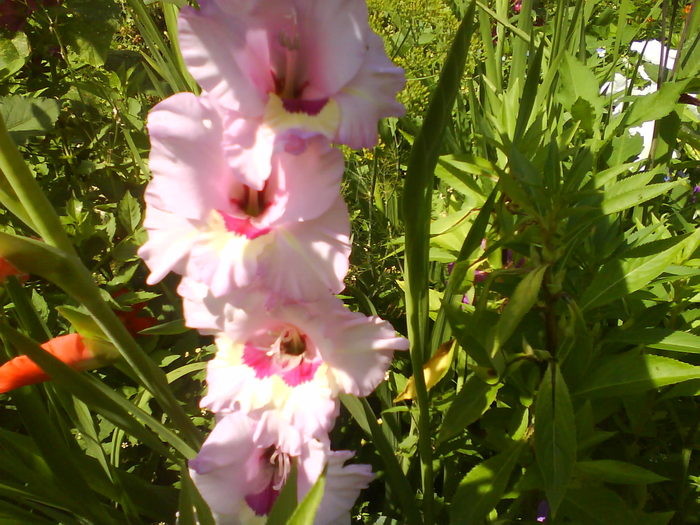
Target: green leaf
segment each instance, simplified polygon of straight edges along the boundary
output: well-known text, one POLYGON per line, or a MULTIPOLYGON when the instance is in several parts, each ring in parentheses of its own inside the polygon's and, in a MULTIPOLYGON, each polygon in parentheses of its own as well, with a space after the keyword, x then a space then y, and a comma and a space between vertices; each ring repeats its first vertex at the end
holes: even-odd
POLYGON ((17 268, 27 273, 43 277, 53 282, 60 283, 70 271, 69 257, 61 251, 42 242, 36 240, 0 232, 0 256, 7 259, 17 268))
POLYGON ((26 34, 22 32, 17 32, 10 38, 0 35, 0 80, 10 77, 20 69, 25 64, 26 60, 30 53, 30 46, 26 34))
MULTIPOLYGON (((594 188, 599 188, 612 181, 618 177, 618 176, 629 172, 639 165, 639 161, 637 161, 619 165, 615 165, 612 167, 596 173, 592 176, 592 183, 594 188)), ((649 181, 647 180, 641 185, 644 185, 649 181)))
POLYGON ((458 30, 443 68, 438 85, 433 95, 422 126, 412 146, 407 167, 403 201, 403 216, 405 227, 405 279, 407 288, 406 301, 408 328, 413 354, 417 353, 418 360, 413 364, 415 370, 420 370, 424 361, 430 356, 427 338, 428 304, 428 270, 429 238, 434 174, 446 127, 450 120, 456 96, 461 80, 474 26, 473 14, 474 6, 472 2, 458 30))
MULTIPOLYGON (((620 193, 615 192, 615 185, 607 190, 600 204, 600 207, 603 214, 610 214, 619 212, 648 201, 660 195, 666 194, 678 185, 684 183, 681 181, 675 181, 673 182, 652 184, 620 193)), ((623 184, 627 179, 617 184, 623 184)))
POLYGON ((693 353, 700 353, 700 336, 684 332, 660 328, 647 328, 643 329, 639 329, 617 330, 605 337, 604 342, 609 342, 624 343, 638 345, 643 345, 649 348, 678 352, 693 353))
POLYGON ((136 407, 113 390, 89 375, 78 372, 41 348, 32 341, 5 324, 0 323, 0 331, 4 337, 45 371, 52 379, 96 411, 160 454, 172 458, 176 457, 162 444, 161 439, 169 443, 186 458, 194 457, 195 451, 170 430, 157 420, 136 407), (139 425, 139 421, 150 427, 153 431, 139 425))
POLYGON ((120 9, 113 0, 101 0, 97 2, 93 0, 64 0, 63 4, 69 11, 71 15, 59 26, 58 31, 78 60, 93 66, 100 66, 105 63, 110 47, 113 35, 119 26, 120 9))
POLYGON ((215 521, 210 509, 202 497, 190 476, 187 466, 184 462, 180 465, 181 481, 181 485, 179 505, 178 504, 179 513, 177 523, 179 525, 215 525, 215 521))
POLYGON ((139 334, 144 335, 177 335, 185 333, 191 330, 185 325, 184 320, 180 319, 170 321, 153 326, 140 331, 139 334))
POLYGON ((620 484, 645 484, 661 482, 669 479, 631 463, 614 460, 588 460, 586 461, 579 461, 576 465, 576 469, 587 476, 606 482, 620 484))
POLYGON ((670 113, 678 102, 679 97, 685 90, 689 80, 675 82, 665 82, 658 91, 650 94, 637 97, 631 105, 629 111, 622 115, 622 126, 628 129, 647 121, 658 120, 664 117, 670 113))
POLYGON ((592 70, 568 53, 565 53, 564 59, 561 63, 560 75, 559 79, 560 93, 563 103, 569 110, 573 107, 577 101, 581 100, 587 102, 590 108, 594 111, 598 112, 602 108, 603 100, 599 93, 599 84, 592 70))
POLYGON ((611 261, 603 265, 597 272, 591 283, 582 295, 580 303, 582 311, 607 304, 612 301, 644 287, 661 274, 670 264, 674 262, 683 249, 689 246, 693 246, 700 238, 700 229, 690 236, 682 236, 677 238, 677 243, 669 248, 653 255, 611 261))
POLYGON ((518 284, 513 294, 495 326, 489 335, 490 340, 491 356, 493 357, 511 336, 525 315, 530 311, 537 301, 546 266, 540 266, 529 272, 518 284))
POLYGON ((58 117, 60 109, 60 103, 53 99, 39 97, 35 98, 14 95, 0 98, 0 114, 5 121, 7 129, 15 143, 22 144, 30 137, 44 134, 52 129, 58 117))
POLYGON ((350 412, 363 429, 368 429, 376 449, 382 459, 384 465, 387 481, 395 500, 402 506, 404 522, 411 525, 418 525, 422 523, 413 490, 401 468, 394 451, 377 421, 377 417, 365 398, 359 399, 352 395, 341 394, 340 399, 343 404, 350 412))
POLYGON ((626 524, 637 524, 633 512, 615 492, 601 487, 587 486, 583 488, 569 490, 561 509, 562 514, 573 519, 573 523, 596 525, 609 525, 613 523, 626 524))
POLYGON ((286 481, 274 503, 272 508, 269 513, 267 518, 266 525, 286 525, 297 506, 297 472, 298 468, 296 462, 294 462, 286 481))
POLYGON ((700 367, 665 357, 640 353, 634 350, 616 356, 604 359, 599 366, 591 371, 581 382, 574 396, 599 397, 612 397, 622 395, 630 395, 672 384, 700 378, 700 367))
POLYGON ((117 211, 117 217, 120 224, 127 232, 131 233, 137 228, 141 220, 141 207, 139 203, 128 190, 118 204, 117 211))
POLYGON ((437 444, 444 442, 461 432, 464 428, 478 419, 490 406, 494 400, 502 384, 491 385, 485 382, 475 374, 472 374, 465 382, 462 388, 453 400, 445 416, 438 432, 437 444))
MULTIPOLYGON (((431 353, 428 335, 429 309, 429 255, 430 227, 435 167, 442 148, 446 128, 452 117, 452 112, 461 83, 474 29, 474 0, 472 0, 453 40, 420 130, 410 151, 403 193, 403 218, 405 229, 405 243, 406 321, 410 346, 411 365, 415 380, 419 416, 418 420, 419 436, 418 448, 421 465, 424 516, 427 521, 432 521, 433 491, 433 474, 432 447, 429 429, 429 417, 428 397, 421 370, 431 353)), ((419 520, 412 493, 405 496, 412 502, 410 506, 403 505, 407 520, 419 520)), ((393 449, 381 454, 391 454, 394 461, 393 449)), ((378 444, 377 438, 373 430, 374 442, 378 444)))
POLYGON ((324 470, 307 494, 295 509, 288 522, 288 525, 313 525, 315 516, 324 494, 326 477, 326 471, 324 470))
POLYGON ((503 451, 474 467, 461 481, 452 500, 450 516, 450 524, 457 525, 481 523, 488 514, 500 501, 506 489, 513 470, 525 445, 523 442, 518 441, 513 443, 503 451))
POLYGON ((576 460, 577 445, 576 438, 576 426, 573 408, 566 384, 557 364, 551 363, 544 377, 537 396, 535 411, 535 451, 537 463, 541 471, 548 502, 554 516, 567 491, 576 460))
POLYGON ((90 315, 74 307, 67 305, 63 305, 55 308, 60 315, 69 321, 72 327, 83 336, 102 340, 106 340, 108 338, 90 315))

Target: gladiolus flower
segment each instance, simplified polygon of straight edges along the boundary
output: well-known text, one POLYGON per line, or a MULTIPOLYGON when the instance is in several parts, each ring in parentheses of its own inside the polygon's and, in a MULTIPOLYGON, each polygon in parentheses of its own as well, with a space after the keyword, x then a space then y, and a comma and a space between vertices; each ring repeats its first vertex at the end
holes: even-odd
MULTIPOLYGON (((254 283, 261 283, 274 294, 296 300, 309 300, 342 290, 350 252, 348 211, 339 194, 343 167, 343 156, 320 137, 311 140, 303 155, 279 151, 272 155, 271 170, 262 177, 245 179, 227 163, 224 147, 224 131, 220 115, 206 99, 182 92, 162 102, 151 112, 148 123, 152 145, 150 164, 154 177, 146 192, 147 211, 145 225, 150 237, 139 253, 151 270, 148 283, 153 284, 161 279, 171 270, 205 283, 217 297, 254 283), (264 182, 259 191, 246 183, 252 179, 264 182)), ((249 172, 257 170, 257 166, 248 166, 249 172)))
MULTIPOLYGON (((43 349, 74 369, 82 371, 102 366, 118 356, 118 352, 111 344, 85 338, 76 333, 72 333, 54 338, 39 346, 43 349)), ((12 359, 0 366, 0 393, 4 393, 17 388, 45 381, 51 379, 43 370, 26 355, 22 355, 12 359)))
POLYGON ((395 350, 408 350, 408 340, 397 335, 389 323, 375 316, 368 316, 348 310, 340 300, 333 296, 311 303, 295 303, 287 304, 271 301, 261 292, 249 292, 236 298, 235 305, 225 298, 217 299, 202 286, 190 280, 184 280, 177 291, 183 296, 186 324, 207 333, 223 332, 237 347, 235 358, 229 357, 223 362, 210 366, 208 378, 209 393, 202 402, 216 413, 228 405, 233 408, 238 398, 254 387, 249 381, 275 376, 291 389, 312 381, 331 388, 334 394, 343 393, 365 396, 372 392, 383 379, 395 350))
POLYGON ((381 38, 369 29, 367 9, 364 0, 255 0, 243 1, 221 0, 200 0, 200 9, 182 8, 179 21, 180 43, 185 64, 198 83, 225 108, 280 133, 292 131, 304 140, 313 134, 321 134, 334 141, 346 144, 353 148, 371 147, 377 142, 377 122, 380 118, 401 115, 405 109, 394 98, 405 83, 403 71, 393 65, 386 55, 381 38))
POLYGON ((217 333, 217 355, 209 362, 207 374, 208 392, 200 404, 217 414, 241 411, 261 420, 267 426, 288 428, 286 435, 298 441, 328 434, 338 414, 338 393, 350 393, 362 396, 367 395, 383 380, 394 351, 408 349, 408 340, 396 335, 390 324, 376 317, 368 317, 348 310, 339 299, 331 296, 314 303, 283 303, 269 299, 265 293, 248 291, 235 297, 215 298, 205 285, 184 278, 177 292, 184 298, 184 311, 187 325, 206 333, 217 333))
POLYGON ((297 463, 297 497, 300 502, 327 466, 325 491, 314 521, 316 525, 330 524, 348 513, 360 491, 367 486, 373 477, 369 465, 343 465, 353 454, 347 451, 332 452, 327 440, 309 439, 293 447, 282 446, 279 434, 261 427, 258 422, 237 411, 220 419, 202 447, 196 458, 189 462, 190 472, 193 480, 215 515, 217 523, 234 525, 264 522, 291 471, 292 463, 297 463))

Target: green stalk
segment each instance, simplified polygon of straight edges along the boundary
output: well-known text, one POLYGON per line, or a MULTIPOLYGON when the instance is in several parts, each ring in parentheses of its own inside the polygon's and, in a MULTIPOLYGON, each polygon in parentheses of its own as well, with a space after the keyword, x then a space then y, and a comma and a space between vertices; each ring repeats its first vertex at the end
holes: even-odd
POLYGON ((115 345, 123 357, 134 371, 139 380, 152 394, 159 402, 174 424, 182 433, 185 440, 190 446, 197 448, 201 445, 202 439, 201 433, 194 425, 171 391, 164 373, 137 344, 126 328, 113 311, 103 299, 88 270, 76 260, 71 273, 67 282, 62 284, 66 291, 83 304, 93 317, 99 326, 115 345))
POLYGON ((433 95, 422 126, 413 144, 408 164, 404 194, 405 255, 406 307, 408 333, 411 344, 410 354, 419 412, 418 427, 418 448, 421 465, 424 523, 430 525, 434 523, 433 462, 428 395, 422 371, 423 364, 431 354, 428 337, 429 239, 435 166, 442 147, 442 140, 447 125, 450 121, 474 27, 474 2, 472 1, 460 25, 441 73, 438 85, 433 95))
POLYGON ((201 435, 177 401, 169 387, 164 373, 138 345, 104 300, 88 269, 81 262, 61 224, 60 219, 38 184, 8 133, 4 121, 0 116, 0 169, 14 190, 22 206, 31 220, 36 226, 36 230, 46 243, 57 250, 53 254, 64 270, 54 269, 54 282, 76 299, 84 304, 97 323, 112 341, 143 384, 156 398, 190 445, 197 447, 201 444, 201 435))

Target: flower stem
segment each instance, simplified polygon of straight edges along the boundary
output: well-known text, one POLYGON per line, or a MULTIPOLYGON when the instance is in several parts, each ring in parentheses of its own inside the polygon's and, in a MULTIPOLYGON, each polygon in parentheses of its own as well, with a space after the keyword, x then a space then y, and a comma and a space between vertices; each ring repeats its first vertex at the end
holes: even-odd
POLYGON ((35 230, 47 244, 57 249, 66 268, 56 283, 73 297, 82 303, 119 350, 121 355, 131 366, 142 383, 160 403, 165 411, 190 444, 195 448, 201 443, 201 435, 177 401, 169 387, 164 373, 137 344, 122 323, 104 300, 89 271, 80 260, 71 242, 63 228, 58 215, 36 181, 9 134, 1 116, 0 118, 0 171, 16 195, 20 205, 33 224, 35 230))

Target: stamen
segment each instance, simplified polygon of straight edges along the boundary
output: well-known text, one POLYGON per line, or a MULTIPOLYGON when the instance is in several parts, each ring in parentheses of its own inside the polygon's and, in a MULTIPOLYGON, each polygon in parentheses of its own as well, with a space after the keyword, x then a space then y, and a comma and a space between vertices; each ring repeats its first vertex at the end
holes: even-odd
POLYGON ((296 328, 289 328, 284 330, 280 336, 280 351, 283 353, 294 356, 301 356, 306 350, 306 344, 304 338, 296 328))
POLYGON ((243 208, 248 215, 256 218, 265 208, 264 197, 264 189, 260 191, 254 189, 250 187, 246 186, 246 193, 244 197, 244 204, 243 208))
POLYGON ((298 64, 297 65, 298 52, 296 49, 290 48, 285 48, 285 64, 284 87, 282 93, 280 94, 282 99, 289 98, 296 98, 299 94, 296 88, 296 79, 298 64))
POLYGON ((290 471, 291 471, 291 461, 289 455, 277 449, 271 454, 269 461, 273 467, 272 486, 273 489, 279 491, 283 486, 286 481, 290 471))

